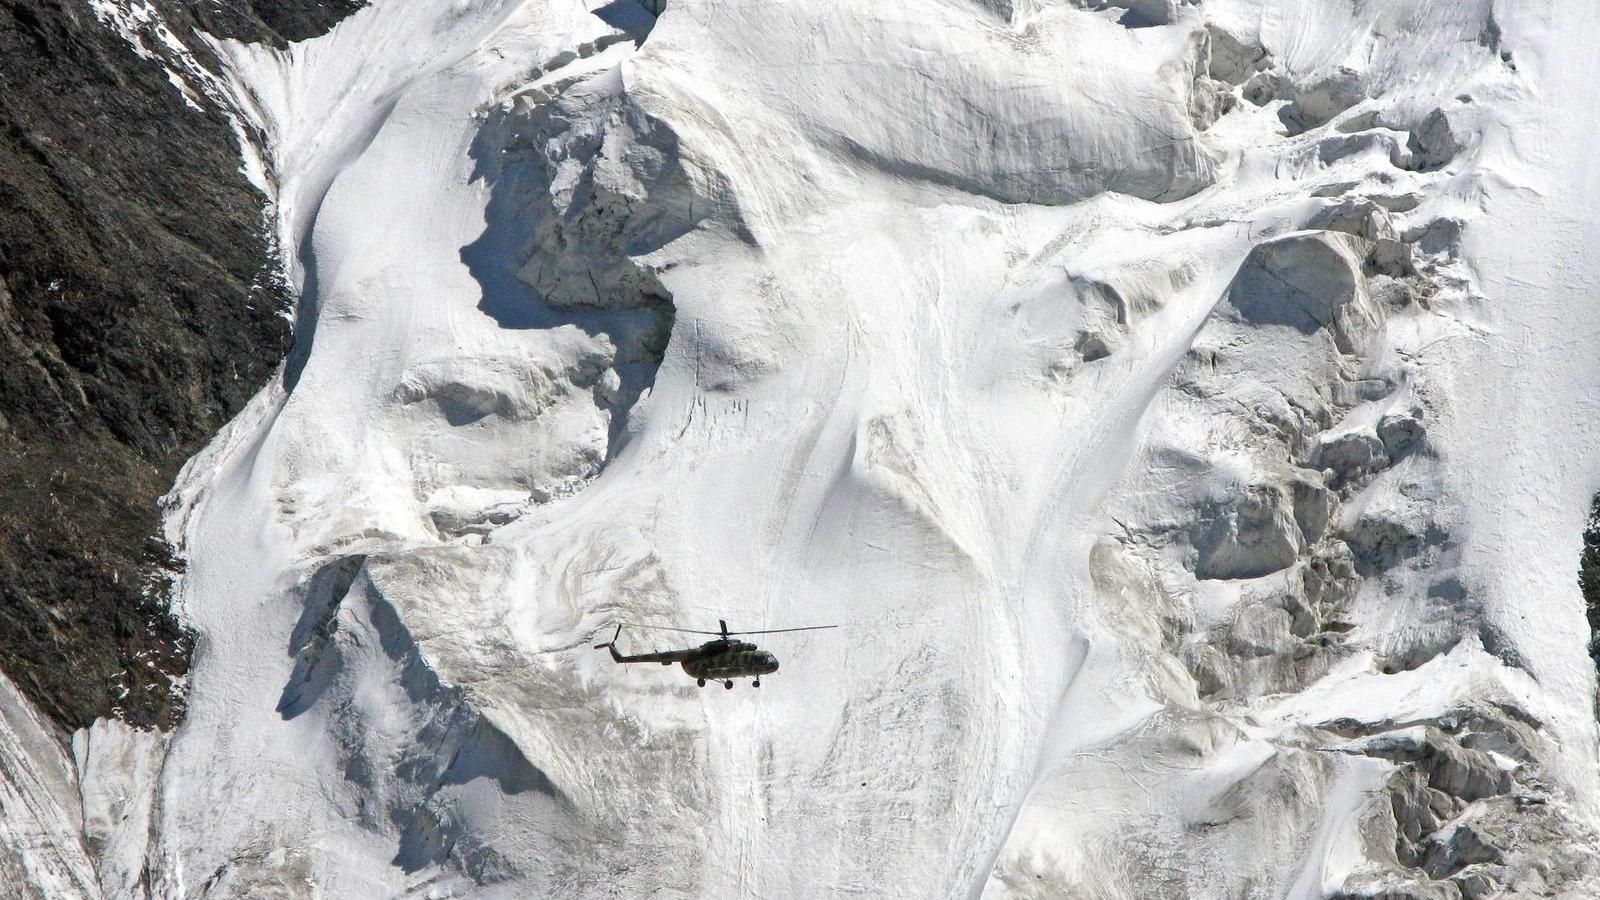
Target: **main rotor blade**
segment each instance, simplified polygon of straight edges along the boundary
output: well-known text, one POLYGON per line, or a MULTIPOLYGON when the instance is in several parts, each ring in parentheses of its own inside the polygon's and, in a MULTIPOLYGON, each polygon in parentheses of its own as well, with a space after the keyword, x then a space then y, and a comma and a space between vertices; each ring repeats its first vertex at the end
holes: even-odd
POLYGON ((827 625, 823 626, 812 626, 793 628, 763 630, 751 631, 731 631, 727 633, 730 635, 741 635, 764 634, 791 632, 810 630, 819 630, 836 628, 841 627, 838 625, 827 625))
POLYGON ((620 624, 626 627, 630 627, 654 630, 662 630, 686 633, 714 635, 715 636, 721 636, 721 632, 717 631, 712 631, 687 629, 665 626, 655 626, 624 622, 620 624))
MULTIPOLYGON (((689 629, 667 626, 658 626, 621 622, 621 626, 653 630, 661 630, 685 633, 711 635, 721 637, 725 633, 717 631, 689 629)), ((725 632, 727 636, 780 633, 838 628, 840 625, 826 625, 822 626, 811 626, 792 628, 749 631, 733 631, 725 632)))

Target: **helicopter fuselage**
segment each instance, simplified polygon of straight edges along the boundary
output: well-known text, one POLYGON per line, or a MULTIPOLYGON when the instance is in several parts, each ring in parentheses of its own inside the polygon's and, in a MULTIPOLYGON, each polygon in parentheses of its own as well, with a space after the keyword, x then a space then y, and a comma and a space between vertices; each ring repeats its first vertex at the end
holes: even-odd
POLYGON ((779 662, 773 653, 761 650, 753 643, 723 638, 706 642, 697 648, 628 655, 619 653, 614 641, 596 646, 609 649, 612 657, 617 663, 628 664, 657 662, 663 665, 680 664, 685 673, 697 679, 703 686, 706 681, 723 681, 730 685, 732 679, 750 677, 759 681, 760 676, 778 671, 779 662))
POLYGON ((711 680, 721 680, 744 677, 757 677, 777 671, 780 666, 774 654, 761 650, 754 644, 746 642, 715 640, 702 645, 695 656, 682 660, 680 665, 687 674, 698 679, 711 680))
POLYGON ((775 654, 760 649, 756 644, 736 639, 737 634, 772 634, 782 632, 808 631, 839 627, 831 625, 730 633, 725 620, 719 620, 720 632, 712 632, 660 626, 633 626, 683 632, 719 635, 716 639, 705 642, 698 647, 636 654, 623 654, 616 646, 626 623, 618 623, 610 641, 595 644, 594 649, 607 649, 614 661, 620 664, 658 663, 665 666, 678 663, 687 675, 696 679, 700 687, 705 687, 708 681, 718 681, 731 690, 735 678, 753 678, 753 687, 761 687, 761 676, 776 672, 780 668, 775 654))

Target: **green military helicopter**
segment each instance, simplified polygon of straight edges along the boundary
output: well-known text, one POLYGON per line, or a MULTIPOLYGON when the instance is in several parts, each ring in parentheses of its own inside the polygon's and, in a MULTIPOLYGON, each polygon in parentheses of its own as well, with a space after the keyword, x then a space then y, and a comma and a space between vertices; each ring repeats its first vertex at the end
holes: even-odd
POLYGON ((619 623, 611 641, 594 645, 596 649, 609 649, 612 657, 619 664, 658 662, 668 666, 677 661, 689 676, 696 678, 698 686, 704 687, 708 680, 722 681, 726 689, 733 689, 733 678, 753 677, 752 687, 760 687, 760 676, 778 671, 779 663, 774 654, 759 649, 756 644, 731 639, 736 635, 766 634, 837 628, 833 625, 740 632, 730 632, 725 620, 719 620, 720 631, 710 631, 619 623), (628 655, 619 652, 615 644, 624 627, 713 635, 717 637, 695 648, 628 655))

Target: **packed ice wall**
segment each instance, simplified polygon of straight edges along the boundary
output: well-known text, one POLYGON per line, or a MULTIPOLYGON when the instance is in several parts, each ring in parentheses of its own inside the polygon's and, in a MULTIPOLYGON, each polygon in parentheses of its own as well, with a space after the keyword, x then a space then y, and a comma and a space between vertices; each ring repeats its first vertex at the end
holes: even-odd
POLYGON ((301 304, 286 372, 185 471, 169 523, 188 560, 183 613, 200 634, 187 724, 125 780, 154 799, 104 839, 100 879, 110 895, 285 896, 1077 897, 1588 896, 1596 892, 1594 675, 1573 571, 1589 495, 1594 386, 1592 100, 1583 72, 1597 17, 1578 3, 926 3, 674 1, 664 8, 504 2, 375 3, 321 38, 279 50, 220 43, 237 105, 250 116, 301 304), (719 617, 744 627, 845 626, 773 642, 784 669, 759 691, 700 690, 674 670, 617 668, 587 645, 616 619, 696 627, 719 617))

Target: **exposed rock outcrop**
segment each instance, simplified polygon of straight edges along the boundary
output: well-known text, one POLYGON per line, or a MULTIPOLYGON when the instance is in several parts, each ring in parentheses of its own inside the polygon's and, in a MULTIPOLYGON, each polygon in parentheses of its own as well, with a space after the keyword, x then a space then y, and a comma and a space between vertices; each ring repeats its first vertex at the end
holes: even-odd
MULTIPOLYGON (((112 714, 141 725, 172 725, 181 711, 179 679, 186 668, 190 641, 166 610, 165 583, 176 563, 158 539, 158 504, 180 465, 257 390, 288 348, 288 296, 262 225, 263 197, 241 174, 239 139, 226 112, 206 97, 177 90, 160 60, 143 56, 89 5, 65 0, 23 0, 0 7, 0 509, 0 666, 32 702, 69 729, 112 714)), ((252 4, 158 3, 146 28, 161 20, 205 57, 195 26, 247 38, 281 41, 318 34, 360 4, 346 1, 288 5, 267 0, 252 4)))

